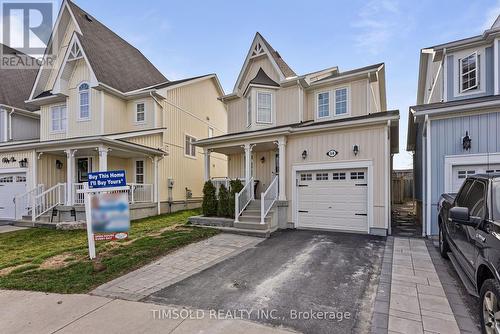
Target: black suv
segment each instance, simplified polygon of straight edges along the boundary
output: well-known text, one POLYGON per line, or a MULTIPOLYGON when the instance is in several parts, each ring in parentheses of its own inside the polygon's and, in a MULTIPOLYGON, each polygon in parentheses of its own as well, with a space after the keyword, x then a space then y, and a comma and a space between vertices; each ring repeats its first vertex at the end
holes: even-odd
POLYGON ((443 194, 438 204, 439 220, 439 242, 440 252, 443 257, 450 259, 469 293, 481 299, 480 308, 481 325, 483 333, 500 333, 500 278, 499 274, 500 266, 500 173, 475 175, 466 179, 458 194, 443 194))

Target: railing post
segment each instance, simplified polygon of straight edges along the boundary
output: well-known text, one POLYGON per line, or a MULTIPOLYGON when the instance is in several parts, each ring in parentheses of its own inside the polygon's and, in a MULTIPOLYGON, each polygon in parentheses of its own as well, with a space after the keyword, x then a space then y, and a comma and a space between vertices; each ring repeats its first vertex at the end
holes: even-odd
POLYGON ((264 214, 265 216, 265 193, 261 193, 261 224, 263 224, 265 223, 264 218, 265 220, 264 214))
POLYGON ((239 222, 239 193, 236 193, 235 200, 235 222, 239 222))
POLYGON ((131 193, 131 204, 134 204, 134 199, 135 185, 131 185, 130 189, 131 193))
POLYGON ((36 196, 32 196, 31 201, 31 206, 32 208, 31 213, 32 221, 34 224, 36 217, 35 219, 36 211, 36 200, 38 196, 39 195, 34 195, 36 196))

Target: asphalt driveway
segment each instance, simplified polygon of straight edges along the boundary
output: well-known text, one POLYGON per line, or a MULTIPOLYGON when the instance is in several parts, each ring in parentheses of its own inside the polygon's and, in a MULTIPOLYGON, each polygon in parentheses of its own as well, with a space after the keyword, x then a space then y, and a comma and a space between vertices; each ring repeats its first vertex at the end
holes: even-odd
POLYGON ((370 328, 370 320, 377 288, 377 280, 380 270, 385 242, 385 238, 363 235, 307 231, 280 231, 254 248, 249 249, 208 269, 146 297, 144 301, 167 305, 175 305, 207 310, 215 310, 226 317, 240 317, 263 323, 290 328, 306 333, 337 333, 368 332, 370 328))

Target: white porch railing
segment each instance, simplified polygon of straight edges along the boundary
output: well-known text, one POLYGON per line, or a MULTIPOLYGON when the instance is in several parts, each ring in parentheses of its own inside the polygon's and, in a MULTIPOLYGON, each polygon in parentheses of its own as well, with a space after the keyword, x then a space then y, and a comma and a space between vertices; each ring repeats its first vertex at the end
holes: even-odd
POLYGON ((50 210, 58 205, 62 205, 65 204, 66 198, 66 183, 58 183, 58 184, 35 196, 35 203, 36 203, 31 216, 33 222, 39 217, 50 210))
POLYGON ((35 196, 36 196, 44 192, 45 186, 41 184, 25 193, 15 196, 14 200, 15 208, 15 219, 18 220, 22 219, 23 216, 30 216, 32 213, 32 209, 35 204, 35 196))
MULTIPOLYGON (((130 186, 129 197, 129 201, 131 204, 136 203, 152 203, 154 200, 154 189, 152 184, 145 184, 129 183, 126 185, 130 186)), ((75 205, 84 205, 84 193, 78 193, 78 190, 84 189, 84 183, 73 183, 73 197, 75 205)))
POLYGON ((213 177, 215 178, 211 178, 211 181, 214 186, 216 189, 216 195, 218 195, 219 190, 222 184, 223 185, 225 186, 227 190, 229 190, 230 184, 230 179, 227 177, 213 177))
POLYGON ((252 177, 245 185, 242 190, 238 193, 236 194, 235 199, 235 222, 239 222, 239 217, 253 198, 254 198, 254 178, 252 177))
POLYGON ((278 176, 275 176, 273 180, 267 189, 264 193, 261 193, 261 224, 265 224, 265 218, 269 211, 271 209, 278 197, 278 176))

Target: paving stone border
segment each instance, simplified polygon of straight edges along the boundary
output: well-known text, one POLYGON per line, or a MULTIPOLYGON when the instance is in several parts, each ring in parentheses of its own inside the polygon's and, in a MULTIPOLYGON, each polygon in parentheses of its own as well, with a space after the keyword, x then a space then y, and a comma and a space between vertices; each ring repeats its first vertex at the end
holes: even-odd
POLYGON ((383 256, 382 264, 377 292, 374 305, 374 311, 372 316, 371 333, 376 334, 384 334, 388 333, 389 312, 391 289, 391 283, 392 271, 394 238, 390 236, 387 238, 383 256))

